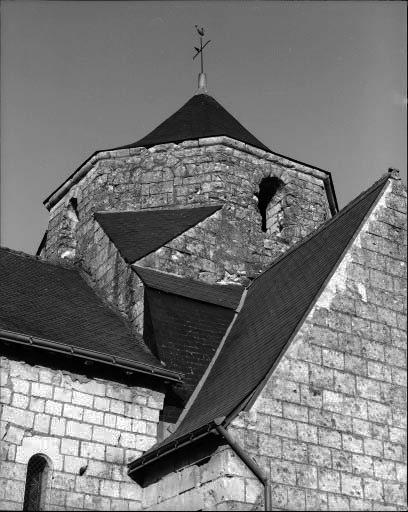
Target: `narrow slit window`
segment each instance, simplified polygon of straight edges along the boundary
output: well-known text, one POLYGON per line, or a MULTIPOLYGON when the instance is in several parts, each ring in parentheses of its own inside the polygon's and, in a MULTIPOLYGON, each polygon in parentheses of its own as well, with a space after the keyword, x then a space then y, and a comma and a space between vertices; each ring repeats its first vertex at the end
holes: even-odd
POLYGON ((259 187, 259 192, 255 193, 258 199, 258 208, 261 215, 262 221, 261 225, 262 231, 267 232, 267 208, 273 198, 280 187, 282 183, 278 178, 274 177, 268 177, 261 180, 259 187))
POLYGON ((26 481, 24 501, 23 510, 28 511, 39 511, 44 510, 45 494, 47 485, 48 471, 49 467, 46 459, 43 455, 36 454, 30 458, 28 463, 26 481))
POLYGON ((76 197, 71 197, 70 201, 69 202, 69 207, 74 214, 77 222, 79 219, 78 202, 76 197))

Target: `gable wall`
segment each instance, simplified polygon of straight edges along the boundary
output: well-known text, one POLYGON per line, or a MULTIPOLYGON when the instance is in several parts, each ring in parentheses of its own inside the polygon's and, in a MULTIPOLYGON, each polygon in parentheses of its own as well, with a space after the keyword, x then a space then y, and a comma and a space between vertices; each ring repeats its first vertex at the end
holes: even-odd
POLYGON ((229 430, 270 476, 273 486, 273 504, 277 509, 302 510, 406 510, 406 310, 406 195, 398 181, 392 180, 393 192, 388 191, 383 197, 318 301, 250 411, 241 413, 229 430))
MULTIPOLYGON (((406 308, 406 192, 399 181, 391 180, 393 190, 386 191, 285 354, 252 407, 234 420, 228 430, 249 455, 254 458, 271 479, 273 510, 406 510, 406 308)), ((203 510, 263 510, 263 486, 229 448, 223 450, 225 460, 219 465, 219 453, 203 466, 194 466, 169 475, 144 490, 143 504, 149 510, 183 509, 184 500, 195 500, 203 510), (196 472, 195 483, 187 494, 180 488, 167 490, 166 483, 171 477, 176 483, 186 469, 196 472)))
POLYGON ((37 453, 45 454, 51 462, 52 470, 49 475, 46 502, 46 510, 137 510, 141 508, 142 489, 127 476, 127 463, 157 442, 157 428, 164 395, 149 389, 127 386, 106 380, 94 379, 24 363, 0 357, 0 510, 21 510, 23 505, 27 463, 31 456, 37 453), (85 473, 81 476, 78 469, 87 465, 85 473))

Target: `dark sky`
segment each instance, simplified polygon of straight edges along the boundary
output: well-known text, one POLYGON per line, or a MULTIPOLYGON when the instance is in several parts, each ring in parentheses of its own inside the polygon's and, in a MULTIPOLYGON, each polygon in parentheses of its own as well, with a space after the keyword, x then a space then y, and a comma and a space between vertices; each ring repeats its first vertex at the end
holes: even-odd
POLYGON ((42 201, 95 150, 124 145, 143 137, 190 98, 196 88, 198 61, 191 61, 196 40, 194 24, 204 25, 211 40, 206 57, 209 92, 264 144, 277 152, 331 171, 340 205, 344 205, 373 182, 390 167, 398 167, 406 177, 406 4, 402 2, 256 2, 107 2, 44 1, 20 2, 2 1, 1 7, 1 245, 34 253, 46 228, 48 216, 42 201))

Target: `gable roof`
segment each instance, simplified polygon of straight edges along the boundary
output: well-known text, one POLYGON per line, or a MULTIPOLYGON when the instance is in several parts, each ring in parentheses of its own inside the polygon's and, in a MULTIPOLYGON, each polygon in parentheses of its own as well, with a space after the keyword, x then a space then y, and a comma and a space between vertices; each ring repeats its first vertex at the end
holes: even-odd
POLYGON ((115 149, 126 149, 140 147, 144 147, 148 148, 159 144, 170 143, 175 143, 183 141, 223 135, 269 152, 270 150, 261 142, 255 137, 219 103, 213 98, 207 94, 196 94, 191 98, 177 111, 146 136, 135 142, 115 149))
POLYGON ((190 208, 130 211, 124 212, 99 212, 94 214, 95 218, 115 245, 127 263, 133 263, 162 246, 214 213, 223 206, 216 205, 190 208))
POLYGON ((243 285, 235 284, 211 284, 191 278, 185 277, 135 265, 131 265, 133 269, 142 280, 146 286, 172 294, 178 295, 198 301, 206 302, 226 308, 235 310, 238 306, 244 289, 243 285))
POLYGON ((167 450, 183 443, 183 439, 193 437, 219 418, 228 422, 239 413, 247 400, 261 384, 309 311, 318 295, 329 278, 383 189, 388 180, 387 174, 321 227, 278 259, 249 286, 243 307, 236 317, 216 356, 210 365, 208 373, 197 387, 195 397, 188 406, 176 432, 162 443, 154 447, 139 459, 129 464, 129 475, 155 459, 159 447, 162 456, 167 450))
MULTIPOLYGON (((43 261, 38 258, 0 247, 0 339, 8 338, 14 341, 23 340, 25 336, 36 339, 38 346, 53 348, 63 352, 68 347, 72 353, 88 354, 92 353, 100 355, 99 359, 124 364, 133 367, 164 374, 169 373, 145 346, 142 337, 131 332, 125 320, 105 305, 87 284, 76 269, 43 261), (14 334, 21 334, 20 338, 14 334)), ((170 372, 173 378, 178 376, 174 373, 170 372)))

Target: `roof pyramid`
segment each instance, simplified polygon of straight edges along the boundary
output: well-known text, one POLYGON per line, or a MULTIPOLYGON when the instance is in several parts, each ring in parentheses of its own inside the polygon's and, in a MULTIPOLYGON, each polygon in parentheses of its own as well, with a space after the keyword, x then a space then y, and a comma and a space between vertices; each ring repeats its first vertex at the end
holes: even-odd
POLYGON ((202 138, 217 136, 227 136, 242 142, 269 152, 269 148, 267 147, 255 137, 219 103, 208 94, 196 94, 190 99, 178 110, 147 135, 141 139, 128 145, 113 149, 126 149, 140 147, 151 147, 155 145, 169 143, 174 143, 202 138))

